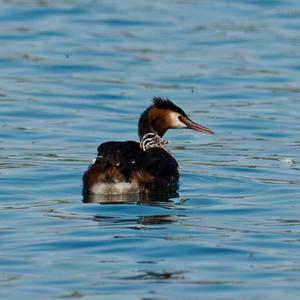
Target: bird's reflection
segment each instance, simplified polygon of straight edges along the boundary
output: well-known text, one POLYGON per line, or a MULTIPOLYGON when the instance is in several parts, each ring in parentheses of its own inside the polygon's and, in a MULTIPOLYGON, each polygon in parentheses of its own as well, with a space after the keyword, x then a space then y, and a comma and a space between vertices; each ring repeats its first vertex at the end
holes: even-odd
POLYGON ((139 216, 135 218, 126 219, 122 218, 106 217, 107 216, 98 215, 94 216, 93 220, 100 223, 104 223, 122 224, 126 224, 130 229, 134 229, 139 230, 143 228, 136 226, 139 225, 158 225, 174 223, 178 221, 178 218, 183 217, 183 215, 168 214, 170 215, 157 215, 139 216))
POLYGON ((138 218, 137 223, 140 224, 146 225, 163 224, 167 224, 177 222, 178 218, 178 216, 176 215, 154 215, 150 216, 142 216, 138 218))
POLYGON ((141 194, 104 194, 106 195, 99 194, 83 193, 83 202, 86 203, 92 203, 109 204, 132 203, 151 203, 168 202, 172 202, 171 198, 178 198, 179 194, 176 192, 170 192, 168 193, 159 193, 151 194, 149 193, 145 194, 139 193, 141 194))
MULTIPOLYGON (((165 208, 170 209, 172 205, 173 201, 172 199, 180 197, 176 191, 171 193, 151 194, 115 194, 105 195, 87 194, 83 194, 83 202, 86 203, 113 204, 138 204, 142 205, 143 204, 156 205, 165 208)), ((116 216, 110 217, 99 215, 94 216, 93 220, 100 223, 107 223, 107 222, 116 224, 121 223, 123 224, 126 223, 131 227, 135 224, 135 228, 131 229, 142 229, 139 227, 137 228, 136 225, 150 225, 167 224, 177 222, 179 215, 173 214, 163 214, 159 215, 154 215, 138 216, 134 218, 130 218, 126 219, 117 217, 116 216)))

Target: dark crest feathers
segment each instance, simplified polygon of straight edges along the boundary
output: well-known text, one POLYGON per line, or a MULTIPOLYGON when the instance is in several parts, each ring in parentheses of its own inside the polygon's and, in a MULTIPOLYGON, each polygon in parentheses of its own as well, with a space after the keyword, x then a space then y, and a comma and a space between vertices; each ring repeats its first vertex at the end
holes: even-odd
POLYGON ((171 110, 172 111, 180 113, 180 114, 185 116, 186 115, 182 109, 174 104, 174 103, 167 98, 158 97, 154 97, 153 100, 153 105, 158 108, 171 110))

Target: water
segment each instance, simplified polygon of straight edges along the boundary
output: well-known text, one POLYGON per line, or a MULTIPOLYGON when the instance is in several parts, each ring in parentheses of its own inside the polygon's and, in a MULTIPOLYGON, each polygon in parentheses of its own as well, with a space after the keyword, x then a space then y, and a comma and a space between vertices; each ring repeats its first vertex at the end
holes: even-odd
POLYGON ((62 299, 66 298, 105 299, 300 299, 300 217, 299 213, 300 179, 299 133, 300 109, 300 38, 300 4, 297 0, 282 1, 64 1, 2 0, 0 14, 0 116, 0 176, 1 180, 0 213, 0 299, 62 299), (107 140, 137 139, 136 125, 139 115, 149 104, 153 96, 169 97, 186 110, 194 120, 214 130, 217 134, 212 137, 189 131, 169 131, 165 137, 172 142, 168 147, 180 164, 181 183, 178 194, 168 198, 131 198, 121 197, 99 199, 100 203, 83 204, 81 176, 95 155, 98 144, 107 140))

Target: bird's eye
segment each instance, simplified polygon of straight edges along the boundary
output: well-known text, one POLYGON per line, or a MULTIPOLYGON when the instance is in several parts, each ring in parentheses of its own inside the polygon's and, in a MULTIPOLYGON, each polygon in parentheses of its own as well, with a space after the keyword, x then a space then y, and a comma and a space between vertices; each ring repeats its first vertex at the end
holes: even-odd
POLYGON ((178 120, 182 122, 183 120, 183 118, 180 114, 178 117, 178 120))

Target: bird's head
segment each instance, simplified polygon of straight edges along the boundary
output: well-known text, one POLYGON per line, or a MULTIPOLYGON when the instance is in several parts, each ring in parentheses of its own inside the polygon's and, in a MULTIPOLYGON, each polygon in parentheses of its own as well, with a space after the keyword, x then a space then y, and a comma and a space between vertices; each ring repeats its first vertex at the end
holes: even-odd
POLYGON ((201 132, 209 134, 214 134, 214 132, 207 128, 192 121, 181 108, 177 106, 172 102, 168 99, 157 97, 153 97, 153 103, 141 116, 139 122, 139 135, 141 139, 146 133, 152 132, 157 133, 161 138, 167 130, 173 128, 187 128, 195 130, 201 132))

